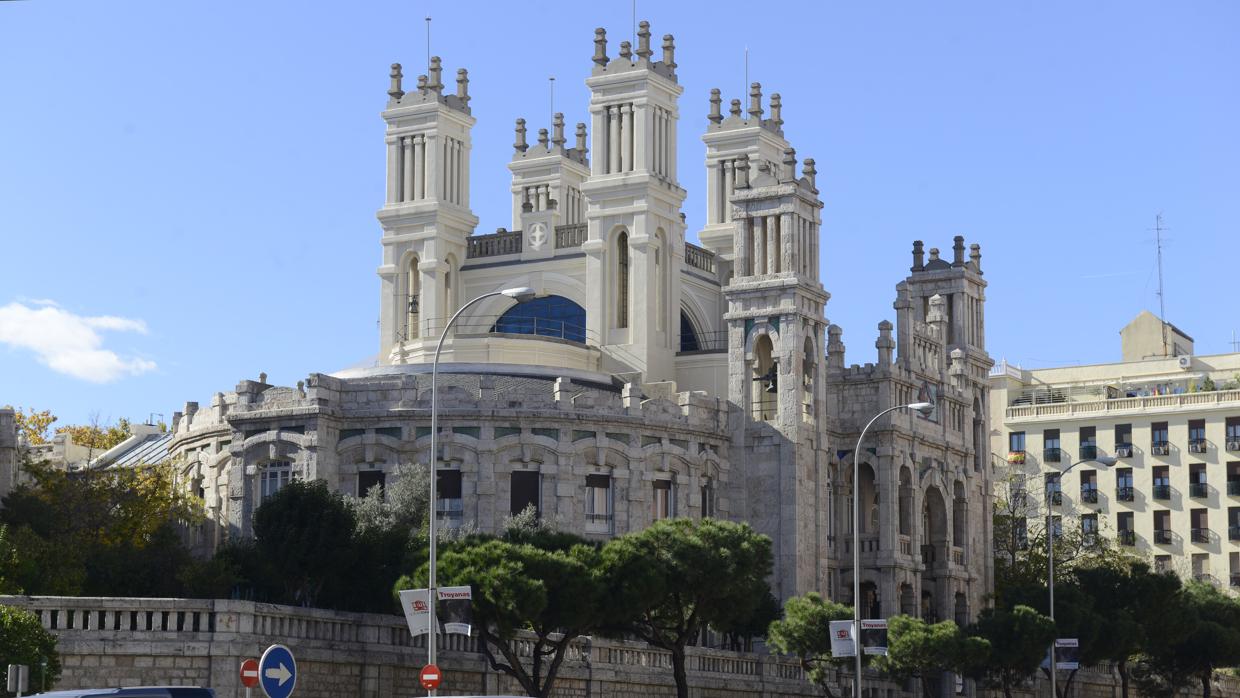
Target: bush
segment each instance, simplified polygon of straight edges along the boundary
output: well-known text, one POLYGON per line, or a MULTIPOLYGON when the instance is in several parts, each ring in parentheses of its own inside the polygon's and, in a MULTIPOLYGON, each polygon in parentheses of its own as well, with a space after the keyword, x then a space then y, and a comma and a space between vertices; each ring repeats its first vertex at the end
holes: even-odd
MULTIPOLYGON (((50 689, 60 675, 61 665, 56 650, 56 638, 43 628, 37 616, 30 612, 16 607, 0 605, 0 666, 6 667, 10 664, 24 664, 30 668, 30 693, 39 692, 42 675, 41 662, 47 659, 46 684, 50 689)), ((7 698, 11 695, 0 687, 0 696, 7 698)))

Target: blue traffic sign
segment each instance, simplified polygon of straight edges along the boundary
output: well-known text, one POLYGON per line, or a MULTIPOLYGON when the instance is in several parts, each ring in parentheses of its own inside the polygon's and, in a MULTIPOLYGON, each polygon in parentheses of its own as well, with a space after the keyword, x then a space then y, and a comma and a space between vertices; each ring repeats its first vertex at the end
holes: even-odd
POLYGON ((272 645, 263 654, 259 663, 260 684, 265 694, 270 698, 288 698, 293 692, 296 682, 297 674, 296 663, 290 650, 282 645, 272 645))

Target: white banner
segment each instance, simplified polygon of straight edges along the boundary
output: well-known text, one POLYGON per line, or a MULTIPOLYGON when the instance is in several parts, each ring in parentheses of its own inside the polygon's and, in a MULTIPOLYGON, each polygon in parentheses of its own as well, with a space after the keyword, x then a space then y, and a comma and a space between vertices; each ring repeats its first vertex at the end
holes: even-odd
POLYGON ((437 618, 445 634, 457 633, 469 636, 471 632, 472 616, 472 592, 470 586, 438 587, 439 604, 437 608, 437 618))
POLYGON ((887 619, 874 619, 872 620, 861 620, 861 643, 863 653, 871 655, 888 655, 888 630, 887 619))
POLYGON ((853 635, 854 621, 850 620, 830 620, 831 652, 833 657, 850 657, 855 656, 855 648, 853 635))
POLYGON ((429 607, 428 603, 429 589, 425 589, 405 590, 399 591, 400 601, 412 636, 416 637, 429 632, 429 607))

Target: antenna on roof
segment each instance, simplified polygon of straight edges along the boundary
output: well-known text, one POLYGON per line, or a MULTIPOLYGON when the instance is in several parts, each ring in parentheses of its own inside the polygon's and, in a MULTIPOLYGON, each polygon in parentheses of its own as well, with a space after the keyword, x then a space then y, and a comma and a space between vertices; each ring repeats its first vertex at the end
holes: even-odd
POLYGON ((427 57, 426 64, 429 70, 431 59, 431 23, 432 19, 429 15, 425 17, 426 27, 426 49, 427 57))
POLYGON ((554 90, 555 76, 549 76, 550 111, 551 117, 554 122, 555 117, 554 98, 554 90))
POLYGON ((1232 339, 1230 343, 1232 346, 1232 352, 1240 352, 1240 342, 1236 338, 1235 329, 1232 332, 1232 339))
POLYGON ((747 44, 744 49, 744 82, 742 92, 741 91, 742 99, 748 92, 750 87, 749 76, 749 50, 747 44))
POLYGON ((1160 211, 1156 216, 1156 242, 1159 288, 1158 293, 1160 309, 1160 317, 1162 334, 1163 356, 1165 357, 1170 355, 1168 348, 1167 323, 1165 316, 1165 302, 1162 259, 1162 241, 1161 234, 1163 230, 1162 221, 1162 215, 1160 211))

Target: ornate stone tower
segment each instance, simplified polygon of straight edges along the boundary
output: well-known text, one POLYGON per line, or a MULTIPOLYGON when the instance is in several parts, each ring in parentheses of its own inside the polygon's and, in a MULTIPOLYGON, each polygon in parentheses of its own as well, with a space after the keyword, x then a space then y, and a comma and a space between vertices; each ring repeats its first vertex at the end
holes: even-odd
POLYGON ((826 537, 828 489, 825 475, 826 449, 819 419, 823 412, 825 392, 825 305, 829 297, 819 280, 817 249, 821 205, 815 185, 812 162, 808 160, 805 175, 797 179, 795 153, 788 147, 777 164, 760 158, 754 166, 742 151, 730 168, 732 191, 728 214, 733 230, 734 275, 723 290, 728 308, 724 317, 728 333, 728 400, 740 409, 732 429, 733 448, 747 456, 732 481, 741 483, 732 494, 743 501, 734 510, 774 540, 777 592, 781 598, 826 587, 826 537))
POLYGON ((527 142, 525 119, 517 119, 516 125, 513 157, 508 167, 512 174, 512 229, 522 231, 522 259, 550 258, 557 248, 580 246, 586 237, 586 200, 581 188, 590 173, 586 142, 586 124, 577 123, 574 147, 566 147, 563 114, 555 113, 550 134, 546 128, 539 129, 538 143, 532 145, 527 142))
POLYGON ((586 85, 591 89, 592 151, 590 178, 581 186, 587 205, 588 238, 582 249, 587 254, 587 283, 591 290, 587 310, 588 331, 606 348, 604 369, 614 373, 642 373, 642 382, 673 380, 679 318, 680 273, 684 252, 684 224, 679 211, 686 195, 677 180, 676 158, 678 99, 683 90, 676 80, 673 36, 663 37, 661 62, 653 60, 648 22, 639 23, 637 51, 633 52, 628 42, 622 42, 618 57, 608 59, 605 29, 596 29, 594 67, 586 85))
POLYGON ((469 204, 469 167, 472 129, 476 120, 470 115, 467 70, 458 69, 455 94, 445 94, 440 57, 432 57, 427 75, 419 75, 416 91, 403 92, 401 65, 393 64, 388 104, 382 115, 386 123, 387 161, 387 191, 385 204, 377 214, 383 230, 383 262, 378 271, 381 280, 380 361, 397 364, 421 349, 421 340, 437 333, 460 302, 458 272, 466 256, 466 239, 479 223, 469 204))

